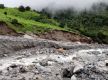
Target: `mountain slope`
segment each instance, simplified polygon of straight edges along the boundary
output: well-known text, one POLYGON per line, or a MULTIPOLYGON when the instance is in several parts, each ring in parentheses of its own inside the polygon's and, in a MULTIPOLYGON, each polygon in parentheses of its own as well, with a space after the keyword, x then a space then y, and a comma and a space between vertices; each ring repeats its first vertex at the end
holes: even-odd
MULTIPOLYGON (((46 31, 50 29, 64 30, 66 30, 62 28, 57 25, 46 23, 44 23, 34 20, 35 17, 35 19, 40 17, 40 14, 36 12, 32 11, 29 11, 21 12, 16 8, 6 8, 4 9, 0 9, 0 21, 4 21, 9 26, 15 30, 17 31, 15 32, 25 32, 30 31, 34 33, 36 33, 41 32, 39 33, 46 31)), ((56 20, 55 22, 57 23, 56 20)))

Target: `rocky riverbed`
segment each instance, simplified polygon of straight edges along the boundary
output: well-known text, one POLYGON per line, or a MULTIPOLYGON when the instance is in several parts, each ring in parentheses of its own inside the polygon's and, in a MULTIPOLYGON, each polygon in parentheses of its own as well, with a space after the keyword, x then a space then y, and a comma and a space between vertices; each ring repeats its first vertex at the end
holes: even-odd
POLYGON ((29 38, 29 39, 21 37, 18 37, 0 36, 0 80, 108 80, 108 45, 93 44, 89 44, 77 42, 72 43, 72 42, 55 41, 43 39, 38 39, 40 38, 35 39, 29 38))

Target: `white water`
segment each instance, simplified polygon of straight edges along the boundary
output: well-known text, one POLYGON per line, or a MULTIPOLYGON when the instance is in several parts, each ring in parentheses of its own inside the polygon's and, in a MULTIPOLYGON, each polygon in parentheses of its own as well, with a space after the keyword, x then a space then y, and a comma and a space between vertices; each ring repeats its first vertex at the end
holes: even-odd
MULTIPOLYGON (((2 70, 8 67, 13 64, 17 64, 26 66, 34 64, 33 62, 37 63, 42 60, 46 59, 50 59, 49 60, 54 62, 61 63, 71 62, 78 63, 78 60, 77 62, 72 59, 79 56, 82 57, 83 57, 84 61, 85 59, 87 63, 87 60, 89 62, 90 61, 91 62, 96 60, 96 56, 94 55, 90 55, 86 53, 88 52, 99 51, 97 52, 102 53, 104 51, 108 51, 108 49, 89 49, 87 50, 79 50, 79 51, 67 56, 53 54, 47 55, 40 55, 36 56, 38 55, 34 56, 31 56, 26 58, 16 59, 17 58, 20 56, 16 56, 8 58, 0 59, 0 70, 2 70)), ((77 64, 75 65, 79 65, 81 64, 77 64)), ((51 64, 50 61, 49 63, 51 64)))

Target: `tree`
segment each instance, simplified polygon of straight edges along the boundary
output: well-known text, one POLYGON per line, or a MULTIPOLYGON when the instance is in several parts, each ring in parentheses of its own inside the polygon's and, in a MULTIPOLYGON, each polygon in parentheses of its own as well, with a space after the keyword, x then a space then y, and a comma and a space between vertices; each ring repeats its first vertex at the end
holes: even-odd
POLYGON ((0 8, 3 9, 5 8, 4 4, 0 4, 0 8))
POLYGON ((30 11, 32 9, 28 6, 24 8, 26 9, 24 10, 30 11))
POLYGON ((25 10, 25 7, 21 5, 22 6, 19 6, 18 10, 22 12, 26 11, 25 10))
POLYGON ((107 4, 106 9, 108 12, 108 6, 107 4))

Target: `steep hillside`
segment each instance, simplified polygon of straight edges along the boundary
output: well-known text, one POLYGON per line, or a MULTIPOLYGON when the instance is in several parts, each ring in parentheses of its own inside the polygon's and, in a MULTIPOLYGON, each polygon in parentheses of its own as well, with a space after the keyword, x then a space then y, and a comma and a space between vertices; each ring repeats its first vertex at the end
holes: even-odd
MULTIPOLYGON (((63 27, 67 27, 70 31, 74 29, 75 30, 79 31, 81 35, 82 34, 86 36, 90 37, 95 41, 99 42, 100 43, 108 43, 108 4, 104 3, 100 3, 98 4, 94 4, 91 9, 87 10, 86 9, 81 11, 77 11, 72 8, 68 9, 60 10, 55 13, 55 15, 53 15, 53 17, 54 19, 59 21, 60 22, 60 26, 63 27)), ((46 10, 46 14, 51 15, 51 14, 46 8, 45 12, 46 10)))
POLYGON ((5 35, 7 34, 8 36, 8 34, 13 35, 17 35, 17 32, 13 29, 9 27, 8 26, 5 22, 1 21, 0 22, 0 34, 5 35))
POLYGON ((78 31, 73 29, 69 30, 67 29, 69 28, 66 28, 60 27, 60 22, 52 18, 51 18, 46 14, 39 12, 38 12, 31 10, 20 11, 19 8, 2 8, 4 9, 0 9, 0 34, 5 35, 12 35, 17 36, 19 35, 31 33, 35 34, 40 38, 51 39, 51 40, 68 41, 77 41, 90 43, 93 41, 90 38, 80 35, 78 31), (55 33, 52 33, 53 32, 55 33))
POLYGON ((87 37, 83 35, 79 34, 66 31, 56 30, 52 30, 54 31, 49 31, 42 34, 37 35, 41 38, 52 40, 59 41, 64 41, 77 42, 87 43, 91 43, 94 41, 89 37, 87 37))
MULTIPOLYGON (((0 9, 0 21, 4 21, 6 24, 17 32, 21 32, 21 33, 25 32, 30 31, 34 33, 39 33, 37 32, 41 33, 51 29, 64 30, 66 29, 63 28, 61 28, 57 25, 59 24, 53 25, 55 24, 50 24, 46 22, 46 23, 38 21, 39 20, 35 20, 41 17, 41 14, 40 14, 36 12, 31 10, 32 11, 26 11, 22 12, 20 11, 16 8, 3 8, 5 9, 0 9)), ((54 22, 57 23, 55 20, 51 19, 53 20, 49 20, 52 21, 54 23, 54 22)))
MULTIPOLYGON (((42 10, 41 12, 38 12, 34 10, 23 10, 21 7, 21 11, 19 8, 1 8, 0 11, 0 21, 3 22, 4 28, 3 30, 3 26, 2 25, 0 29, 3 31, 0 31, 1 34, 10 34, 17 35, 14 33, 23 34, 28 33, 32 33, 38 35, 42 38, 48 39, 59 40, 77 41, 79 41, 84 42, 86 39, 86 42, 89 42, 88 37, 91 37, 94 42, 103 43, 108 43, 108 14, 107 5, 103 3, 101 3, 95 7, 95 10, 93 9, 86 11, 88 10, 86 10, 79 12, 75 11, 71 9, 64 10, 58 11, 53 15, 46 10, 42 10), (54 30, 54 32, 54 33, 50 32, 54 30), (46 32, 48 32, 47 34, 43 34, 46 32), (97 9, 100 7, 101 9, 97 9), (103 6, 104 8, 103 10, 102 8, 103 6), (40 36, 40 34, 41 34, 43 35, 40 36), (88 36, 87 37, 83 37, 86 36, 88 36), (56 31, 57 29, 57 32, 55 32, 56 31), (64 32, 66 31, 67 33, 64 32), (68 36, 66 35, 69 34, 68 36), (6 28, 6 32, 5 30, 6 28), (11 28, 12 30, 10 30, 11 28), (74 34, 75 32, 75 36, 74 34), (83 34, 84 36, 82 36, 83 34), (7 31, 8 30, 10 31, 7 31), (13 31, 13 34, 12 32, 13 31)), ((0 23, 1 25, 3 24, 1 23, 0 23)))

